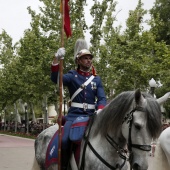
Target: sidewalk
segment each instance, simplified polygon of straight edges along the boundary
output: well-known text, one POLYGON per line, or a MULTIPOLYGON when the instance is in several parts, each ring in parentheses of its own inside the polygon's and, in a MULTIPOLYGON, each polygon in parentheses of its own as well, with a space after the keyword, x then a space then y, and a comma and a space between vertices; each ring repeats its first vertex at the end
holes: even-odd
POLYGON ((33 139, 29 139, 11 136, 0 134, 0 170, 31 170, 32 164, 33 164, 34 154, 34 141, 33 139))

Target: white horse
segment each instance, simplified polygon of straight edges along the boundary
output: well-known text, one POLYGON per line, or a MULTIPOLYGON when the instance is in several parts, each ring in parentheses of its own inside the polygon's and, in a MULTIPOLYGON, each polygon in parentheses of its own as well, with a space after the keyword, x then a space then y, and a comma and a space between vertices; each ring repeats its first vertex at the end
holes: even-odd
MULTIPOLYGON (((162 131, 162 132, 159 137, 157 142, 156 145, 155 153, 153 158, 151 158, 151 163, 148 170, 170 170, 170 127, 169 127, 162 131)), ((161 105, 168 100, 169 97, 170 99, 170 92, 168 92, 162 97, 158 99, 158 101, 161 105)))
POLYGON ((167 128, 163 131, 158 139, 158 140, 155 151, 155 155, 152 159, 151 157, 151 164, 149 166, 149 170, 170 170, 170 127, 168 128, 167 128))
POLYGON ((169 127, 165 129, 161 134, 159 138, 160 143, 161 147, 163 150, 166 156, 168 162, 169 168, 167 169, 170 169, 170 127, 169 127))
POLYGON ((164 130, 163 131, 158 139, 157 146, 156 144, 155 156, 153 157, 151 162, 152 162, 149 166, 149 170, 170 170, 170 127, 169 127, 164 130))
MULTIPOLYGON (((93 123, 89 123, 86 133, 81 145, 81 151, 79 164, 78 168, 74 163, 74 157, 72 153, 71 169, 74 170, 78 169, 81 170, 114 170, 119 169, 126 170, 128 169, 127 160, 129 160, 130 165, 131 169, 138 170, 148 170, 148 162, 149 152, 151 148, 151 139, 157 139, 161 131, 161 113, 160 106, 156 100, 146 93, 141 93, 139 89, 135 91, 130 91, 124 92, 120 94, 115 98, 98 114, 93 118, 93 123), (126 149, 126 148, 128 148, 128 154, 126 149)), ((45 167, 46 151, 49 143, 54 134, 59 127, 56 125, 46 129, 36 137, 35 146, 35 155, 34 164, 32 170, 40 169, 43 170, 57 170, 58 166, 54 163, 47 168, 45 167)))

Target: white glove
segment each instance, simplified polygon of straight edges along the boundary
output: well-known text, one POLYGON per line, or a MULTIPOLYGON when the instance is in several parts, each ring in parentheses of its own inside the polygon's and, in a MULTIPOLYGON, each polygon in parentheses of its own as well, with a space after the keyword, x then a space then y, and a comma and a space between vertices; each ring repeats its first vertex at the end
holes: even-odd
POLYGON ((65 49, 66 48, 62 47, 58 49, 57 53, 55 53, 55 56, 58 60, 63 59, 64 59, 65 53, 65 49))
POLYGON ((100 113, 102 109, 98 109, 96 112, 96 114, 99 114, 100 113))

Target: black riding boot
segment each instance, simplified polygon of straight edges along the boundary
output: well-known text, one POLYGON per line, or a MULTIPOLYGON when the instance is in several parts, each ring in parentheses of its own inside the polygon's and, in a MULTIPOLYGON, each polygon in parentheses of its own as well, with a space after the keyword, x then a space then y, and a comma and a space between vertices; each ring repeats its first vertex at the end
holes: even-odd
POLYGON ((61 157, 61 170, 67 170, 68 165, 69 161, 70 153, 68 150, 63 150, 62 148, 61 157))

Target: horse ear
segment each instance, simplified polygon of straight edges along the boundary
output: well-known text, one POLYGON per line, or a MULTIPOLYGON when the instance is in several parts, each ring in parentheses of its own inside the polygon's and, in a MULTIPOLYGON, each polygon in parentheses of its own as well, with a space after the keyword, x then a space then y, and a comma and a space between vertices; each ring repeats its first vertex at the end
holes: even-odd
POLYGON ((157 99, 157 102, 161 105, 165 103, 170 97, 170 92, 167 92, 165 95, 157 99))
POLYGON ((137 105, 142 105, 142 104, 144 101, 144 97, 143 97, 141 92, 140 89, 137 89, 135 92, 135 101, 137 105))

